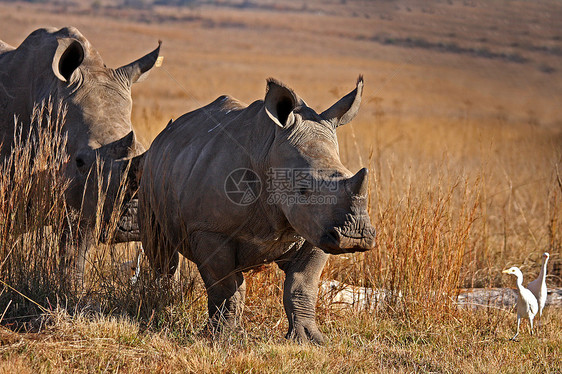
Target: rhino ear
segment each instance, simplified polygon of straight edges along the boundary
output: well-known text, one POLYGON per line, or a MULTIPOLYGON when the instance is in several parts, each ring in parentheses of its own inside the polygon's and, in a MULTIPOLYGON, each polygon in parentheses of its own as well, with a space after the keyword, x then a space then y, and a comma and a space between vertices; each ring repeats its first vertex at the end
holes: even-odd
POLYGON ((322 117, 330 122, 336 127, 349 123, 356 115, 360 106, 363 87, 363 77, 361 74, 358 78, 356 88, 351 92, 342 98, 331 107, 322 113, 321 116, 322 117))
POLYGON ((58 46, 53 57, 52 68, 55 75, 60 81, 69 82, 73 73, 83 62, 85 53, 82 44, 77 40, 69 38, 58 39, 58 46))
POLYGON ((124 76, 129 80, 131 84, 142 81, 148 76, 149 72, 153 67, 158 59, 160 47, 161 47, 162 41, 158 41, 158 46, 155 50, 135 61, 127 65, 120 67, 116 71, 124 76))
POLYGON ((289 88, 282 83, 270 77, 267 82, 267 90, 264 102, 266 114, 278 125, 283 128, 286 128, 290 126, 294 123, 295 119, 293 111, 298 104, 299 100, 295 93, 289 88))
POLYGON ((101 158, 118 159, 128 157, 130 151, 135 141, 134 132, 130 131, 126 136, 111 143, 105 145, 96 150, 98 154, 101 158))

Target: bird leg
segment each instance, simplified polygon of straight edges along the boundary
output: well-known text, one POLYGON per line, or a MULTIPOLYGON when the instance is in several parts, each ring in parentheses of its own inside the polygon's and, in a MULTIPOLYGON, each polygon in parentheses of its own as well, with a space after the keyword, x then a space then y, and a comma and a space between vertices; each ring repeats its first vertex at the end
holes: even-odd
POLYGON ((517 329, 516 334, 509 340, 515 341, 515 338, 519 335, 520 323, 521 319, 518 315, 517 320, 517 329))

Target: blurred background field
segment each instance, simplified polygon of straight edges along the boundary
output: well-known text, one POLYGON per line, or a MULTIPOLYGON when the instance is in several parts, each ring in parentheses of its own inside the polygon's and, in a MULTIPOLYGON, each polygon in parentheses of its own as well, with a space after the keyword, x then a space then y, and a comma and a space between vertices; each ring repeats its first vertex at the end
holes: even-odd
MULTIPOLYGON (((36 27, 75 25, 98 50, 107 65, 116 68, 152 50, 162 40, 163 67, 153 70, 147 80, 133 87, 133 126, 147 147, 168 121, 226 94, 247 103, 264 98, 266 78, 277 77, 295 90, 310 106, 320 112, 353 88, 358 74, 364 74, 365 88, 360 115, 350 124, 338 129, 342 162, 353 172, 366 165, 370 171, 370 213, 378 233, 377 248, 369 253, 331 258, 322 279, 335 279, 349 284, 389 289, 404 300, 390 303, 384 311, 389 318, 409 321, 405 329, 383 319, 354 321, 319 300, 319 321, 332 336, 355 341, 348 330, 367 328, 358 335, 368 341, 369 330, 377 337, 389 326, 392 365, 385 369, 413 370, 412 361, 429 371, 454 370, 429 353, 428 363, 401 353, 400 339, 421 339, 432 344, 439 332, 421 333, 436 328, 428 320, 444 318, 461 330, 459 340, 466 341, 476 331, 498 344, 498 334, 508 336, 515 316, 494 311, 474 316, 458 315, 451 301, 459 287, 513 287, 513 280, 501 275, 501 270, 513 265, 520 266, 528 281, 538 276, 542 252, 550 252, 548 287, 562 286, 562 7, 560 1, 375 1, 345 0, 235 1, 62 1, 0 2, 0 39, 16 47, 36 27), (427 308, 427 300, 433 300, 438 307, 427 308), (471 324, 475 330, 463 330, 465 324, 471 324)), ((107 292, 106 308, 129 305, 123 309, 136 310, 142 326, 154 326, 155 304, 166 303, 158 324, 175 333, 202 325, 204 291, 186 280, 194 274, 188 270, 182 292, 169 299, 138 304, 144 290, 130 297, 107 292), (183 307, 168 301, 190 299, 183 307)), ((283 277, 273 265, 248 274, 246 329, 259 342, 274 325, 272 335, 281 337, 285 328, 280 292, 283 277)), ((560 320, 553 316, 542 341, 545 354, 560 346, 560 320)), ((474 366, 484 372, 505 369, 500 358, 492 366, 474 366)), ((539 367, 553 368, 532 354, 528 354, 539 367)), ((515 352, 505 353, 504 359, 520 360, 515 352)), ((99 266, 94 252, 90 263, 99 266)), ((451 361, 456 350, 450 346, 451 361)), ((227 363, 238 362, 230 355, 227 363)), ((334 354, 342 347, 330 347, 334 354)), ((133 250, 122 259, 131 259, 133 250)))

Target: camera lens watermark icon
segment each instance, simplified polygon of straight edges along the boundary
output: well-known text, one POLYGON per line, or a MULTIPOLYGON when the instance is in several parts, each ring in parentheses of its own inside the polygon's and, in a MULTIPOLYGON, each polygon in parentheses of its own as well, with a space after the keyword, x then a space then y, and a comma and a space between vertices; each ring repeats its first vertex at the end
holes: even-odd
POLYGON ((227 177, 225 181, 224 188, 226 194, 230 201, 237 205, 246 206, 255 202, 260 195, 262 187, 262 182, 258 175, 252 170, 245 168, 240 168, 231 172, 227 177))

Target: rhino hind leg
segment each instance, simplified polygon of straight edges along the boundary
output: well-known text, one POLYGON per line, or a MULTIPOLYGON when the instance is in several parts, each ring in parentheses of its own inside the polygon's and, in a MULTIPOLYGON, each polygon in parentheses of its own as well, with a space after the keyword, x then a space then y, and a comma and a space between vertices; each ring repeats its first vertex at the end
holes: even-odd
POLYGON ((315 320, 317 295, 318 295, 318 285, 321 273, 329 255, 307 242, 305 242, 301 249, 296 252, 293 258, 283 261, 278 262, 281 269, 285 272, 286 276, 284 285, 283 302, 285 310, 289 323, 289 328, 285 338, 301 343, 310 342, 321 345, 325 343, 325 338, 318 328, 315 320))
POLYGON ((234 329, 240 326, 244 303, 245 298, 246 284, 242 273, 235 273, 219 281, 214 279, 214 277, 203 277, 207 289, 208 297, 208 307, 209 319, 207 329, 212 333, 221 331, 223 327, 230 329, 234 329))
POLYGON ((242 272, 236 270, 235 250, 224 236, 211 233, 200 232, 192 235, 190 246, 193 253, 205 254, 203 258, 194 258, 206 288, 208 297, 208 310, 209 318, 206 330, 212 333, 221 331, 223 327, 233 329, 240 325, 244 304, 246 289, 246 284, 242 272))

